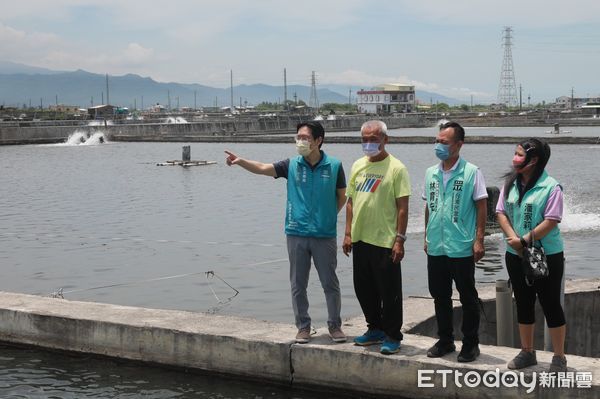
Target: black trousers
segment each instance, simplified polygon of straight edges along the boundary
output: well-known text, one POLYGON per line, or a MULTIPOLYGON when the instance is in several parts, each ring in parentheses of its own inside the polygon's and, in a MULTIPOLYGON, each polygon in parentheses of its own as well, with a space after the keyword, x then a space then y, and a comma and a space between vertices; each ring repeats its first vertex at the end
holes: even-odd
POLYGON ((535 307, 536 295, 539 300, 541 306, 549 328, 559 327, 565 325, 565 317, 560 301, 560 292, 564 268, 564 252, 547 256, 547 262, 549 271, 549 275, 545 278, 536 280, 531 287, 526 284, 520 257, 516 255, 506 252, 505 258, 507 269, 512 285, 516 302, 518 322, 522 324, 535 324, 535 307))
POLYGON ((438 326, 438 333, 440 340, 444 343, 454 342, 453 325, 452 283, 454 281, 458 290, 463 312, 462 328, 463 338, 463 345, 471 346, 479 344, 478 334, 480 319, 479 299, 475 284, 474 272, 475 266, 474 257, 452 258, 445 256, 429 256, 427 261, 429 291, 434 300, 436 317, 438 326))
POLYGON ((403 322, 403 309, 401 264, 392 262, 392 251, 388 248, 383 248, 359 241, 353 244, 353 277, 355 292, 369 328, 383 330, 388 337, 398 340, 402 340, 403 336, 401 329, 403 322))

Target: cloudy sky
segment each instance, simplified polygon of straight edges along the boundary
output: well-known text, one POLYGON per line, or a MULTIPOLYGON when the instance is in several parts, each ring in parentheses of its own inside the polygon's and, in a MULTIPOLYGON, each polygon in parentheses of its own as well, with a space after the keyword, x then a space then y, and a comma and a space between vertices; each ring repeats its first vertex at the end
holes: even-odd
POLYGON ((501 41, 503 25, 512 26, 514 31, 513 57, 517 85, 522 84, 524 97, 530 94, 532 103, 575 92, 575 96, 600 96, 600 0, 498 0, 494 1, 456 0, 405 1, 313 0, 294 1, 278 0, 161 1, 119 0, 0 0, 0 59, 58 70, 83 70, 114 75, 134 73, 163 82, 197 83, 220 87, 229 86, 229 69, 234 70, 234 84, 253 83, 282 84, 282 69, 287 68, 289 84, 310 84, 311 70, 317 71, 318 82, 366 86, 386 82, 414 83, 418 88, 462 99, 474 96, 475 102, 493 102, 497 95, 503 52, 501 41))

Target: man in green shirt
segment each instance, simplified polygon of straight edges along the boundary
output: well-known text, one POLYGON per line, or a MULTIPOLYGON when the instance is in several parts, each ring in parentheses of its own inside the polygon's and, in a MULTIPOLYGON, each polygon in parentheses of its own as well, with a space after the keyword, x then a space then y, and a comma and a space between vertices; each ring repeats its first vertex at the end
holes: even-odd
POLYGON ((380 353, 389 354, 398 352, 402 338, 401 328, 403 323, 401 261, 404 256, 408 211, 408 200, 411 193, 408 171, 402 163, 384 149, 388 141, 386 124, 381 121, 373 120, 364 123, 361 129, 362 145, 365 156, 353 163, 349 184, 347 188, 346 225, 343 249, 345 256, 353 251, 353 268, 354 288, 368 326, 368 331, 354 340, 355 344, 363 346, 382 343, 380 353))
POLYGON ((484 178, 478 167, 460 157, 460 151, 465 139, 464 129, 457 122, 448 122, 440 127, 434 150, 440 162, 426 170, 423 198, 426 202, 425 213, 425 237, 424 250, 427 255, 428 279, 429 290, 434 301, 438 329, 439 341, 428 350, 427 357, 440 357, 455 351, 453 324, 452 283, 454 282, 459 293, 463 314, 462 326, 463 342, 461 350, 457 358, 458 362, 472 362, 480 355, 478 332, 480 319, 478 294, 475 285, 475 265, 484 255, 484 236, 487 213, 487 193, 484 178))

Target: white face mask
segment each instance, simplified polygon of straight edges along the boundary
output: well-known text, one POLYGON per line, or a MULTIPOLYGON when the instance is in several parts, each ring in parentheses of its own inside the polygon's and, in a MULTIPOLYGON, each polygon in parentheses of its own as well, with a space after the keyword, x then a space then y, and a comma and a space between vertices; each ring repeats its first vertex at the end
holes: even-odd
POLYGON ((308 156, 311 152, 310 143, 306 140, 296 140, 296 146, 298 154, 302 156, 308 156))
POLYGON ((379 149, 380 143, 362 143, 362 145, 363 153, 368 157, 374 157, 380 154, 381 150, 379 149))

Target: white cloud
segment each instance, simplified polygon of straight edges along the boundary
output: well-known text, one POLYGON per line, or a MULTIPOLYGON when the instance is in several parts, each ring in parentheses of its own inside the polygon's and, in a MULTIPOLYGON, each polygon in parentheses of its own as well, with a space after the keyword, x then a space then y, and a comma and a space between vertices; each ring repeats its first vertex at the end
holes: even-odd
POLYGON ((478 26, 491 24, 496 26, 509 25, 518 25, 529 28, 554 27, 583 23, 600 22, 600 3, 596 0, 579 0, 571 2, 560 0, 514 0, 490 1, 455 0, 450 3, 445 0, 415 1, 400 0, 393 6, 410 14, 416 18, 442 25, 459 26, 478 26))
POLYGON ((412 79, 406 76, 398 75, 394 76, 390 75, 386 76, 377 75, 373 75, 363 71, 355 70, 346 70, 339 73, 331 73, 319 74, 319 81, 324 84, 328 83, 335 84, 344 84, 358 86, 364 85, 369 86, 385 83, 396 83, 414 85, 417 90, 421 90, 434 92, 451 97, 462 99, 468 98, 472 95, 480 100, 489 100, 493 98, 493 94, 466 88, 446 87, 437 83, 420 81, 412 79))
POLYGON ((154 56, 154 49, 150 48, 146 48, 137 43, 130 43, 123 52, 121 57, 120 57, 124 64, 129 65, 142 65, 147 62, 151 61, 154 56))
POLYGON ((0 22, 0 53, 5 59, 22 62, 32 62, 39 58, 40 54, 44 53, 45 49, 50 48, 60 47, 63 43, 60 37, 51 33, 37 32, 27 32, 13 28, 9 26, 5 25, 0 22))
POLYGON ((39 32, 26 32, 0 23, 0 53, 4 59, 36 66, 59 70, 85 69, 93 72, 119 74, 132 72, 143 73, 141 71, 152 72, 146 67, 156 61, 165 60, 161 57, 155 57, 155 49, 145 47, 135 42, 130 43, 124 47, 115 48, 112 52, 100 51, 70 40, 65 40, 53 33, 39 32))

